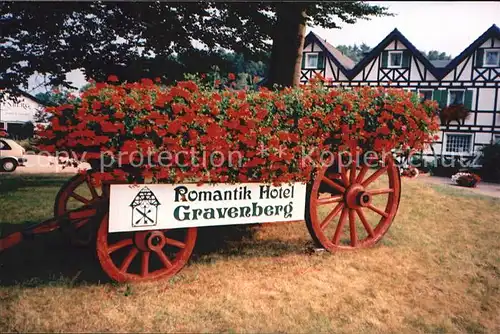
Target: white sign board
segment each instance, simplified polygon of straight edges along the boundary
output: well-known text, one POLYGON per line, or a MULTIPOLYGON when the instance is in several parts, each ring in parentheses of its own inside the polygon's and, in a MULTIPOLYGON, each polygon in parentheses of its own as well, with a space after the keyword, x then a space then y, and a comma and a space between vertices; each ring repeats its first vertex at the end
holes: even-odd
POLYGON ((304 216, 306 189, 306 184, 302 183, 285 184, 280 186, 257 183, 241 183, 239 184, 220 184, 212 185, 206 184, 199 186, 195 184, 141 184, 137 185, 121 184, 111 184, 110 189, 109 232, 122 232, 208 226, 291 221, 303 220, 304 216))
POLYGON ((38 110, 40 110, 44 107, 30 99, 28 99, 23 96, 19 96, 16 101, 8 96, 4 100, 0 102, 0 121, 5 122, 27 122, 29 121, 34 122, 34 117, 38 110))

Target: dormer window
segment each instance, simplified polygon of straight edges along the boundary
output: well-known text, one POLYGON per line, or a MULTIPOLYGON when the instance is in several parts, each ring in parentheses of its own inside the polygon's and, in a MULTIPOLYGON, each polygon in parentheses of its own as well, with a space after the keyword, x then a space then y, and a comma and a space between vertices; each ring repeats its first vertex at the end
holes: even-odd
POLYGON ((403 52, 401 51, 389 51, 389 58, 388 67, 391 68, 400 68, 402 67, 403 57, 403 52))
POLYGON ((500 51, 498 50, 485 50, 484 52, 483 61, 484 67, 497 67, 499 66, 500 58, 500 51))
POLYGON ((305 68, 310 69, 314 69, 318 68, 319 53, 305 53, 305 68))

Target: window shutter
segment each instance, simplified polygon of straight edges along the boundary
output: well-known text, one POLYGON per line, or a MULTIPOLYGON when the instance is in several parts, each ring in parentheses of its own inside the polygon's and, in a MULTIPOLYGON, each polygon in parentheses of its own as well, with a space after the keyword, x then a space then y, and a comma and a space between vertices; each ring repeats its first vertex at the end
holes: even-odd
POLYGON ((388 66, 388 53, 389 52, 385 51, 383 52, 382 53, 382 68, 387 68, 388 66))
POLYGON ((476 67, 481 67, 483 66, 484 50, 482 49, 477 49, 476 54, 476 62, 475 60, 476 67))
POLYGON ((472 98, 473 92, 470 90, 466 90, 465 92, 464 103, 465 107, 470 110, 472 109, 472 98))
POLYGON ((302 57, 302 63, 301 68, 304 69, 305 69, 305 62, 306 54, 307 53, 303 52, 302 57))
POLYGON ((411 56, 409 51, 403 51, 402 58, 402 67, 404 68, 408 68, 410 64, 410 58, 411 56))
POLYGON ((318 55, 318 69, 324 69, 325 67, 325 57, 323 52, 319 52, 318 55))
POLYGON ((447 104, 448 92, 446 90, 442 90, 440 96, 440 100, 438 102, 440 107, 443 108, 447 106, 447 104))
POLYGON ((443 91, 439 90, 434 90, 433 93, 432 98, 433 100, 438 102, 439 105, 441 98, 441 92, 443 91))

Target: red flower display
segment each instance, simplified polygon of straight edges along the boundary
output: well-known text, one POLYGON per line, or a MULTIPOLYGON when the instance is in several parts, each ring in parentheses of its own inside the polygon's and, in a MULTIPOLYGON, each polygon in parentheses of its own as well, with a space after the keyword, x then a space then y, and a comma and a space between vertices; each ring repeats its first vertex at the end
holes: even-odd
MULTIPOLYGON (((334 153, 346 151, 354 152, 371 150, 381 153, 397 148, 422 149, 440 127, 435 114, 436 104, 422 103, 410 93, 399 89, 361 87, 350 90, 340 89, 332 90, 324 87, 320 77, 309 85, 277 91, 262 88, 257 91, 240 91, 232 89, 217 90, 193 81, 182 81, 173 86, 163 86, 148 79, 132 83, 96 83, 81 95, 81 101, 74 100, 72 104, 46 109, 54 115, 49 126, 38 133, 41 137, 40 149, 75 152, 78 157, 86 152, 114 154, 116 159, 120 154, 122 164, 136 162, 135 152, 150 155, 156 164, 166 151, 167 161, 176 161, 175 165, 163 166, 143 163, 132 170, 165 182, 179 183, 196 179, 201 182, 242 182, 256 180, 276 183, 309 180, 321 158, 321 151, 328 150, 334 153)), ((116 166, 100 176, 102 180, 114 177, 124 178, 131 169, 116 166)), ((111 76, 108 81, 115 82, 118 78, 111 76)))

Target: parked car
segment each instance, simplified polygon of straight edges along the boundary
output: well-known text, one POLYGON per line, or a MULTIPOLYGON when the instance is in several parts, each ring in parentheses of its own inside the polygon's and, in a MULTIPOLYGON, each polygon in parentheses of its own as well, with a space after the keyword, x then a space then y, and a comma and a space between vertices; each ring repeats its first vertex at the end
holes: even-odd
POLYGON ((0 171, 9 172, 13 172, 20 164, 21 166, 28 160, 24 156, 26 150, 12 139, 0 138, 0 171))

